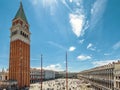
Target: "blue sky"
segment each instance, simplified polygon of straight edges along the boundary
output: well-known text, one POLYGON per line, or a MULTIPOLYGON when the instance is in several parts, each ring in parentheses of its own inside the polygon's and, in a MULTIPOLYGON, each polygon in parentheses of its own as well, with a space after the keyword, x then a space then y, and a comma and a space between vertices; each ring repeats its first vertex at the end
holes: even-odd
MULTIPOLYGON (((40 67, 40 55, 43 54, 43 64, 44 68, 48 69, 59 70, 65 70, 65 56, 66 50, 68 53, 68 61, 69 71, 79 71, 91 68, 109 63, 117 60, 120 59, 120 24, 120 0, 22 0, 22 1, 27 19, 30 25, 31 37, 31 67, 40 67)), ((9 56, 10 38, 10 32, 11 22, 15 15, 18 9, 20 4, 20 0, 0 0, 0 68, 8 68, 9 56)))

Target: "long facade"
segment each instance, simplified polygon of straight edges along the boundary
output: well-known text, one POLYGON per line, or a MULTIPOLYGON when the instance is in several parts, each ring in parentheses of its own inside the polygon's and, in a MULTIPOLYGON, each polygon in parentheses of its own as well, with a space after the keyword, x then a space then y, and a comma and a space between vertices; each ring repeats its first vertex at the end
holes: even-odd
POLYGON ((10 50, 9 67, 9 79, 12 80, 17 80, 18 84, 19 89, 20 88, 25 87, 29 87, 30 85, 30 36, 29 25, 26 18, 23 8, 22 2, 20 2, 20 6, 18 11, 17 11, 16 15, 12 21, 12 26, 10 30, 11 35, 10 36, 10 50))
POLYGON ((31 68, 30 71, 30 83, 34 83, 41 82, 43 79, 44 81, 44 70, 42 70, 42 78, 41 75, 41 69, 31 68))
POLYGON ((116 63, 114 62, 111 64, 106 65, 98 67, 83 71, 78 74, 78 77, 81 78, 90 83, 94 90, 120 90, 120 61, 116 62, 116 63))
POLYGON ((36 83, 36 82, 40 82, 44 80, 50 80, 50 79, 55 79, 55 71, 51 70, 42 69, 42 78, 41 78, 41 69, 33 68, 30 69, 30 83, 36 83), (41 80, 42 79, 42 80, 41 80))

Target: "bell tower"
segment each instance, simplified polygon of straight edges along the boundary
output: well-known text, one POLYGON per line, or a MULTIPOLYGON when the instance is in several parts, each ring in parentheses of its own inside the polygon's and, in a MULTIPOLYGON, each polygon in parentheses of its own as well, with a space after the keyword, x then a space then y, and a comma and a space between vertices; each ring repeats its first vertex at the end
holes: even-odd
POLYGON ((30 36, 29 25, 26 17, 24 11, 23 7, 22 2, 20 2, 20 6, 13 20, 12 21, 12 26, 10 30, 10 50, 9 67, 9 79, 12 80, 17 80, 18 84, 18 87, 21 88, 27 86, 29 87, 30 85, 30 36))

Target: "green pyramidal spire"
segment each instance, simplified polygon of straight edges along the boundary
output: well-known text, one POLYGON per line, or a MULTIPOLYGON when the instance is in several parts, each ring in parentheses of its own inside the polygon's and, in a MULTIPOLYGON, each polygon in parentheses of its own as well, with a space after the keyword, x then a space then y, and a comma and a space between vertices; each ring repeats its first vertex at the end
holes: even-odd
POLYGON ((12 20, 19 18, 20 18, 27 23, 28 23, 27 20, 27 19, 24 12, 22 2, 20 2, 20 6, 19 9, 16 14, 15 18, 12 20))

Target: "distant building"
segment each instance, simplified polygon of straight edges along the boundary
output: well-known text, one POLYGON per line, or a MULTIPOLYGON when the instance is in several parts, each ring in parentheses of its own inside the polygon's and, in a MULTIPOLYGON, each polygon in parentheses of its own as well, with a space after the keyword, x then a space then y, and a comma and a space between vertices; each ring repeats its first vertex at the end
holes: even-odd
POLYGON ((77 78, 77 74, 79 73, 73 72, 69 72, 68 74, 68 78, 77 78))
POLYGON ((9 75, 7 74, 9 74, 7 70, 6 72, 4 69, 0 72, 0 81, 10 80, 9 79, 9 75))
MULTIPOLYGON (((33 68, 31 68, 30 71, 30 83, 34 83, 41 82, 41 69, 33 68)), ((42 72, 42 80, 46 80, 55 79, 55 72, 51 70, 47 70, 43 69, 42 72)))
POLYGON ((66 76, 66 71, 56 71, 55 74, 55 78, 65 78, 66 76))
POLYGON ((8 70, 1 69, 3 70, 0 72, 0 90, 5 90, 3 89, 12 90, 16 90, 18 88, 17 81, 9 80, 9 74, 8 70))
POLYGON ((49 70, 44 70, 44 76, 45 74, 44 78, 45 80, 54 79, 55 79, 55 71, 49 70))
POLYGON ((6 80, 4 81, 0 81, 0 90, 18 90, 18 85, 17 81, 11 80, 6 80))
MULTIPOLYGON (((56 71, 55 74, 55 78, 66 78, 66 71, 56 71)), ((68 78, 77 78, 77 73, 72 72, 68 72, 68 78)))
POLYGON ((60 71, 55 71, 55 79, 62 78, 63 76, 60 71))
MULTIPOLYGON (((41 80, 41 69, 31 68, 30 71, 30 83, 34 83, 42 81, 41 80)), ((44 70, 42 70, 42 78, 44 81, 44 70)))
POLYGON ((81 78, 90 83, 95 90, 120 90, 120 61, 116 62, 114 62, 111 64, 106 65, 98 67, 83 71, 78 74, 78 78, 81 78))

